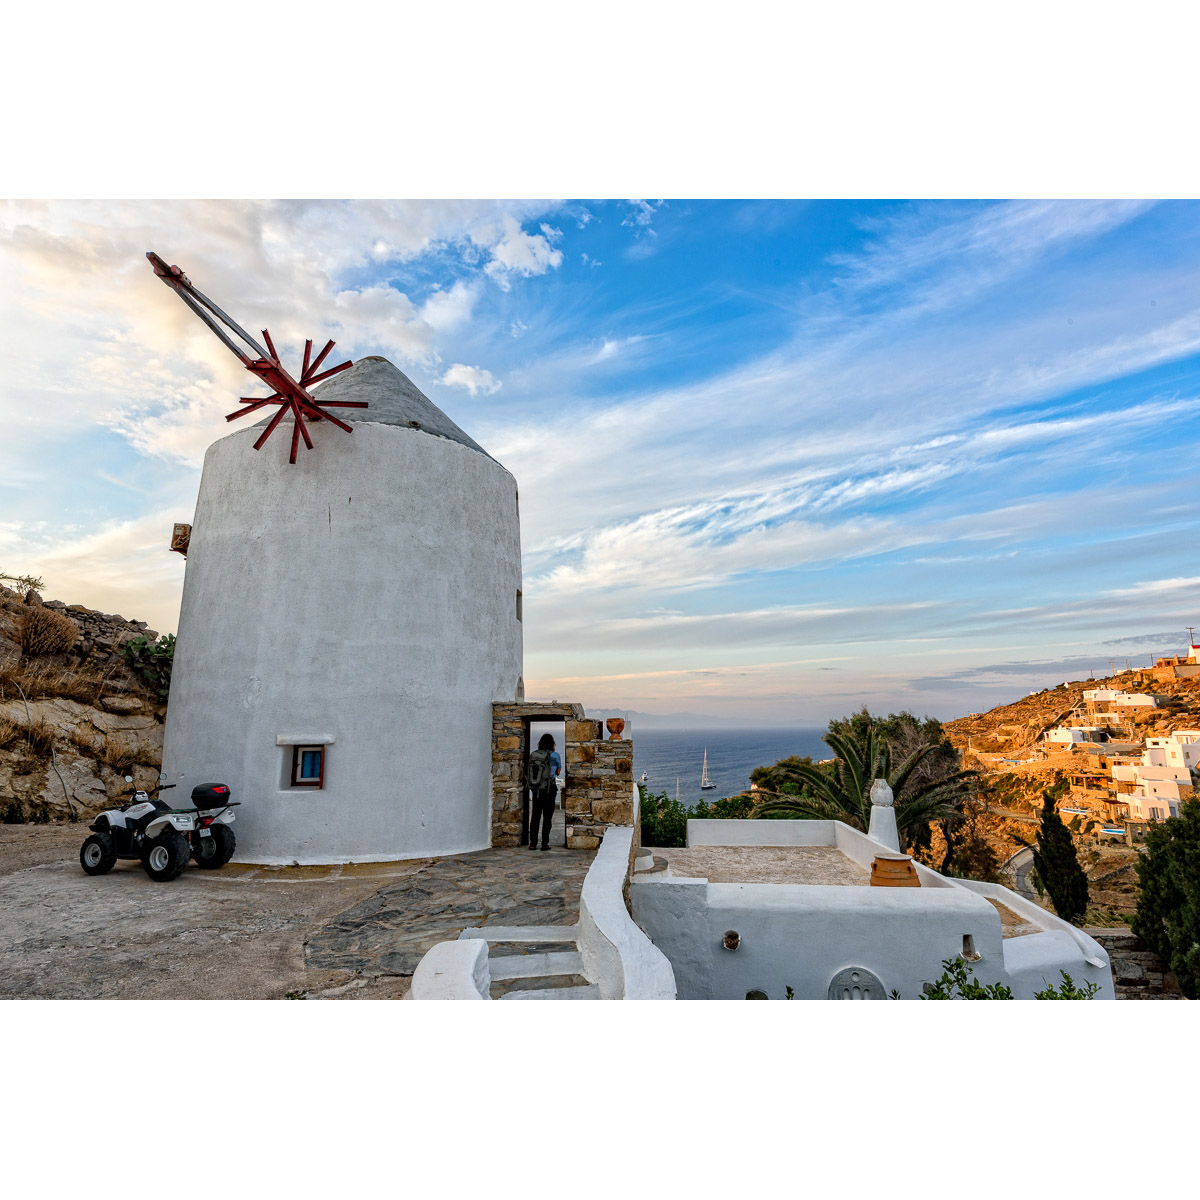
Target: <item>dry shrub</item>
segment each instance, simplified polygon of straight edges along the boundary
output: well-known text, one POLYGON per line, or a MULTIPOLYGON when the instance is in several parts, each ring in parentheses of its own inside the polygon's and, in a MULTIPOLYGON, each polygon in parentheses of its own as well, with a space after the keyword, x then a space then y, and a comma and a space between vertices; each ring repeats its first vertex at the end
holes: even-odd
POLYGON ((55 730, 42 719, 35 723, 21 728, 21 735, 28 746, 31 753, 41 757, 49 757, 55 744, 55 730))
POLYGON ((68 699, 95 706, 101 696, 113 690, 112 671, 76 670, 23 660, 17 666, 0 671, 0 699, 18 699, 22 691, 27 700, 58 698, 68 699))
POLYGON ((102 752, 104 743, 103 735, 93 732, 87 725, 81 725, 68 734, 68 740, 79 750, 89 757, 96 757, 102 752))
POLYGON ((118 734, 108 736, 101 749, 99 761, 119 775, 130 773, 140 760, 136 746, 127 739, 118 734))
POLYGON ((15 722, 4 716, 0 716, 0 749, 8 747, 21 738, 21 727, 15 722))
POLYGON ((21 632, 21 642, 23 653, 32 656, 65 653, 75 645, 79 635, 79 627, 69 618, 41 606, 30 606, 24 614, 21 632))

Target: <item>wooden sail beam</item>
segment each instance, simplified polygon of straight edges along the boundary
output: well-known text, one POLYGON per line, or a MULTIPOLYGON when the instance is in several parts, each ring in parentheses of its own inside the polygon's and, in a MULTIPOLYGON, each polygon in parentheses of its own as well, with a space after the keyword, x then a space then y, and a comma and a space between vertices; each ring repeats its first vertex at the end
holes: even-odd
POLYGON ((239 398, 243 408, 226 415, 226 421, 232 421, 273 404, 280 407, 253 446, 256 451, 261 448, 286 414, 291 413, 293 421, 289 463, 295 464, 300 438, 311 451, 313 444, 304 420, 325 421, 348 433, 353 433, 352 427, 329 412, 330 408, 368 408, 368 402, 316 399, 308 389, 354 365, 349 360, 323 371, 318 370, 336 343, 331 338, 315 360, 311 361, 312 339, 306 340, 300 378, 294 379, 283 367, 268 330, 262 329, 265 348, 194 286, 179 266, 170 266, 153 251, 146 255, 158 277, 173 290, 239 360, 247 370, 272 388, 270 396, 258 398, 239 398))

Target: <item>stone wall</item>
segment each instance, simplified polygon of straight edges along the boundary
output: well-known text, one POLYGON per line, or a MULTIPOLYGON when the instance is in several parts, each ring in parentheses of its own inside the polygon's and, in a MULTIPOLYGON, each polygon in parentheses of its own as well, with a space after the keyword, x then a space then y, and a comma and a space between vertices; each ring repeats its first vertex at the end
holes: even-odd
POLYGON ((118 614, 106 614, 78 604, 66 605, 57 601, 47 601, 44 606, 70 618, 81 627, 81 638, 75 650, 79 658, 104 657, 117 652, 122 644, 144 634, 149 642, 156 642, 160 635, 143 621, 128 620, 118 614))
MULTIPOLYGON (((38 593, 32 592, 24 599, 11 589, 0 586, 0 669, 13 668, 21 658, 20 627, 25 606, 42 604, 48 609, 68 617, 79 627, 80 636, 68 654, 50 656, 48 660, 56 666, 87 662, 89 669, 109 665, 119 668, 122 663, 117 651, 123 643, 144 634, 150 642, 156 641, 159 635, 143 621, 128 620, 122 616, 93 610, 79 604, 68 605, 58 600, 42 601, 38 593)), ((115 686, 120 689, 124 672, 117 669, 115 686)))
POLYGON ((1102 945, 1109 955, 1118 999, 1181 999, 1182 995, 1175 977, 1156 955, 1128 929, 1091 927, 1083 931, 1102 945))
POLYGON ((602 722, 587 718, 580 704, 543 703, 493 704, 492 763, 492 846, 517 846, 521 840, 529 722, 563 720, 565 727, 563 804, 566 828, 566 844, 569 849, 596 849, 607 825, 634 826, 635 818, 632 796, 632 743, 630 739, 604 739, 602 722))

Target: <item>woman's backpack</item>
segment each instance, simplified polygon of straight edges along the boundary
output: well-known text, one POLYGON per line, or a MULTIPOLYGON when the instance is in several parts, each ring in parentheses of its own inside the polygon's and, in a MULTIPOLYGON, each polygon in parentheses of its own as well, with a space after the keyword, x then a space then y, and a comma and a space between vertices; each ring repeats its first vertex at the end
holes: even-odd
POLYGON ((554 788, 554 774, 549 751, 539 749, 530 754, 529 777, 529 785, 534 791, 543 792, 548 791, 554 788))

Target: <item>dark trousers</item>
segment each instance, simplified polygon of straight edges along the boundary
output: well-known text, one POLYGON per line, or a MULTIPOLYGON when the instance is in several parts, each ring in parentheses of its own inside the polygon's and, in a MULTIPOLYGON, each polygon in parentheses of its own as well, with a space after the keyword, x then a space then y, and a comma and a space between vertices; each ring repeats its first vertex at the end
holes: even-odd
POLYGON ((542 845, 548 847, 556 793, 552 790, 541 792, 534 790, 532 794, 532 800, 529 830, 529 846, 537 845, 539 823, 542 827, 542 845))

